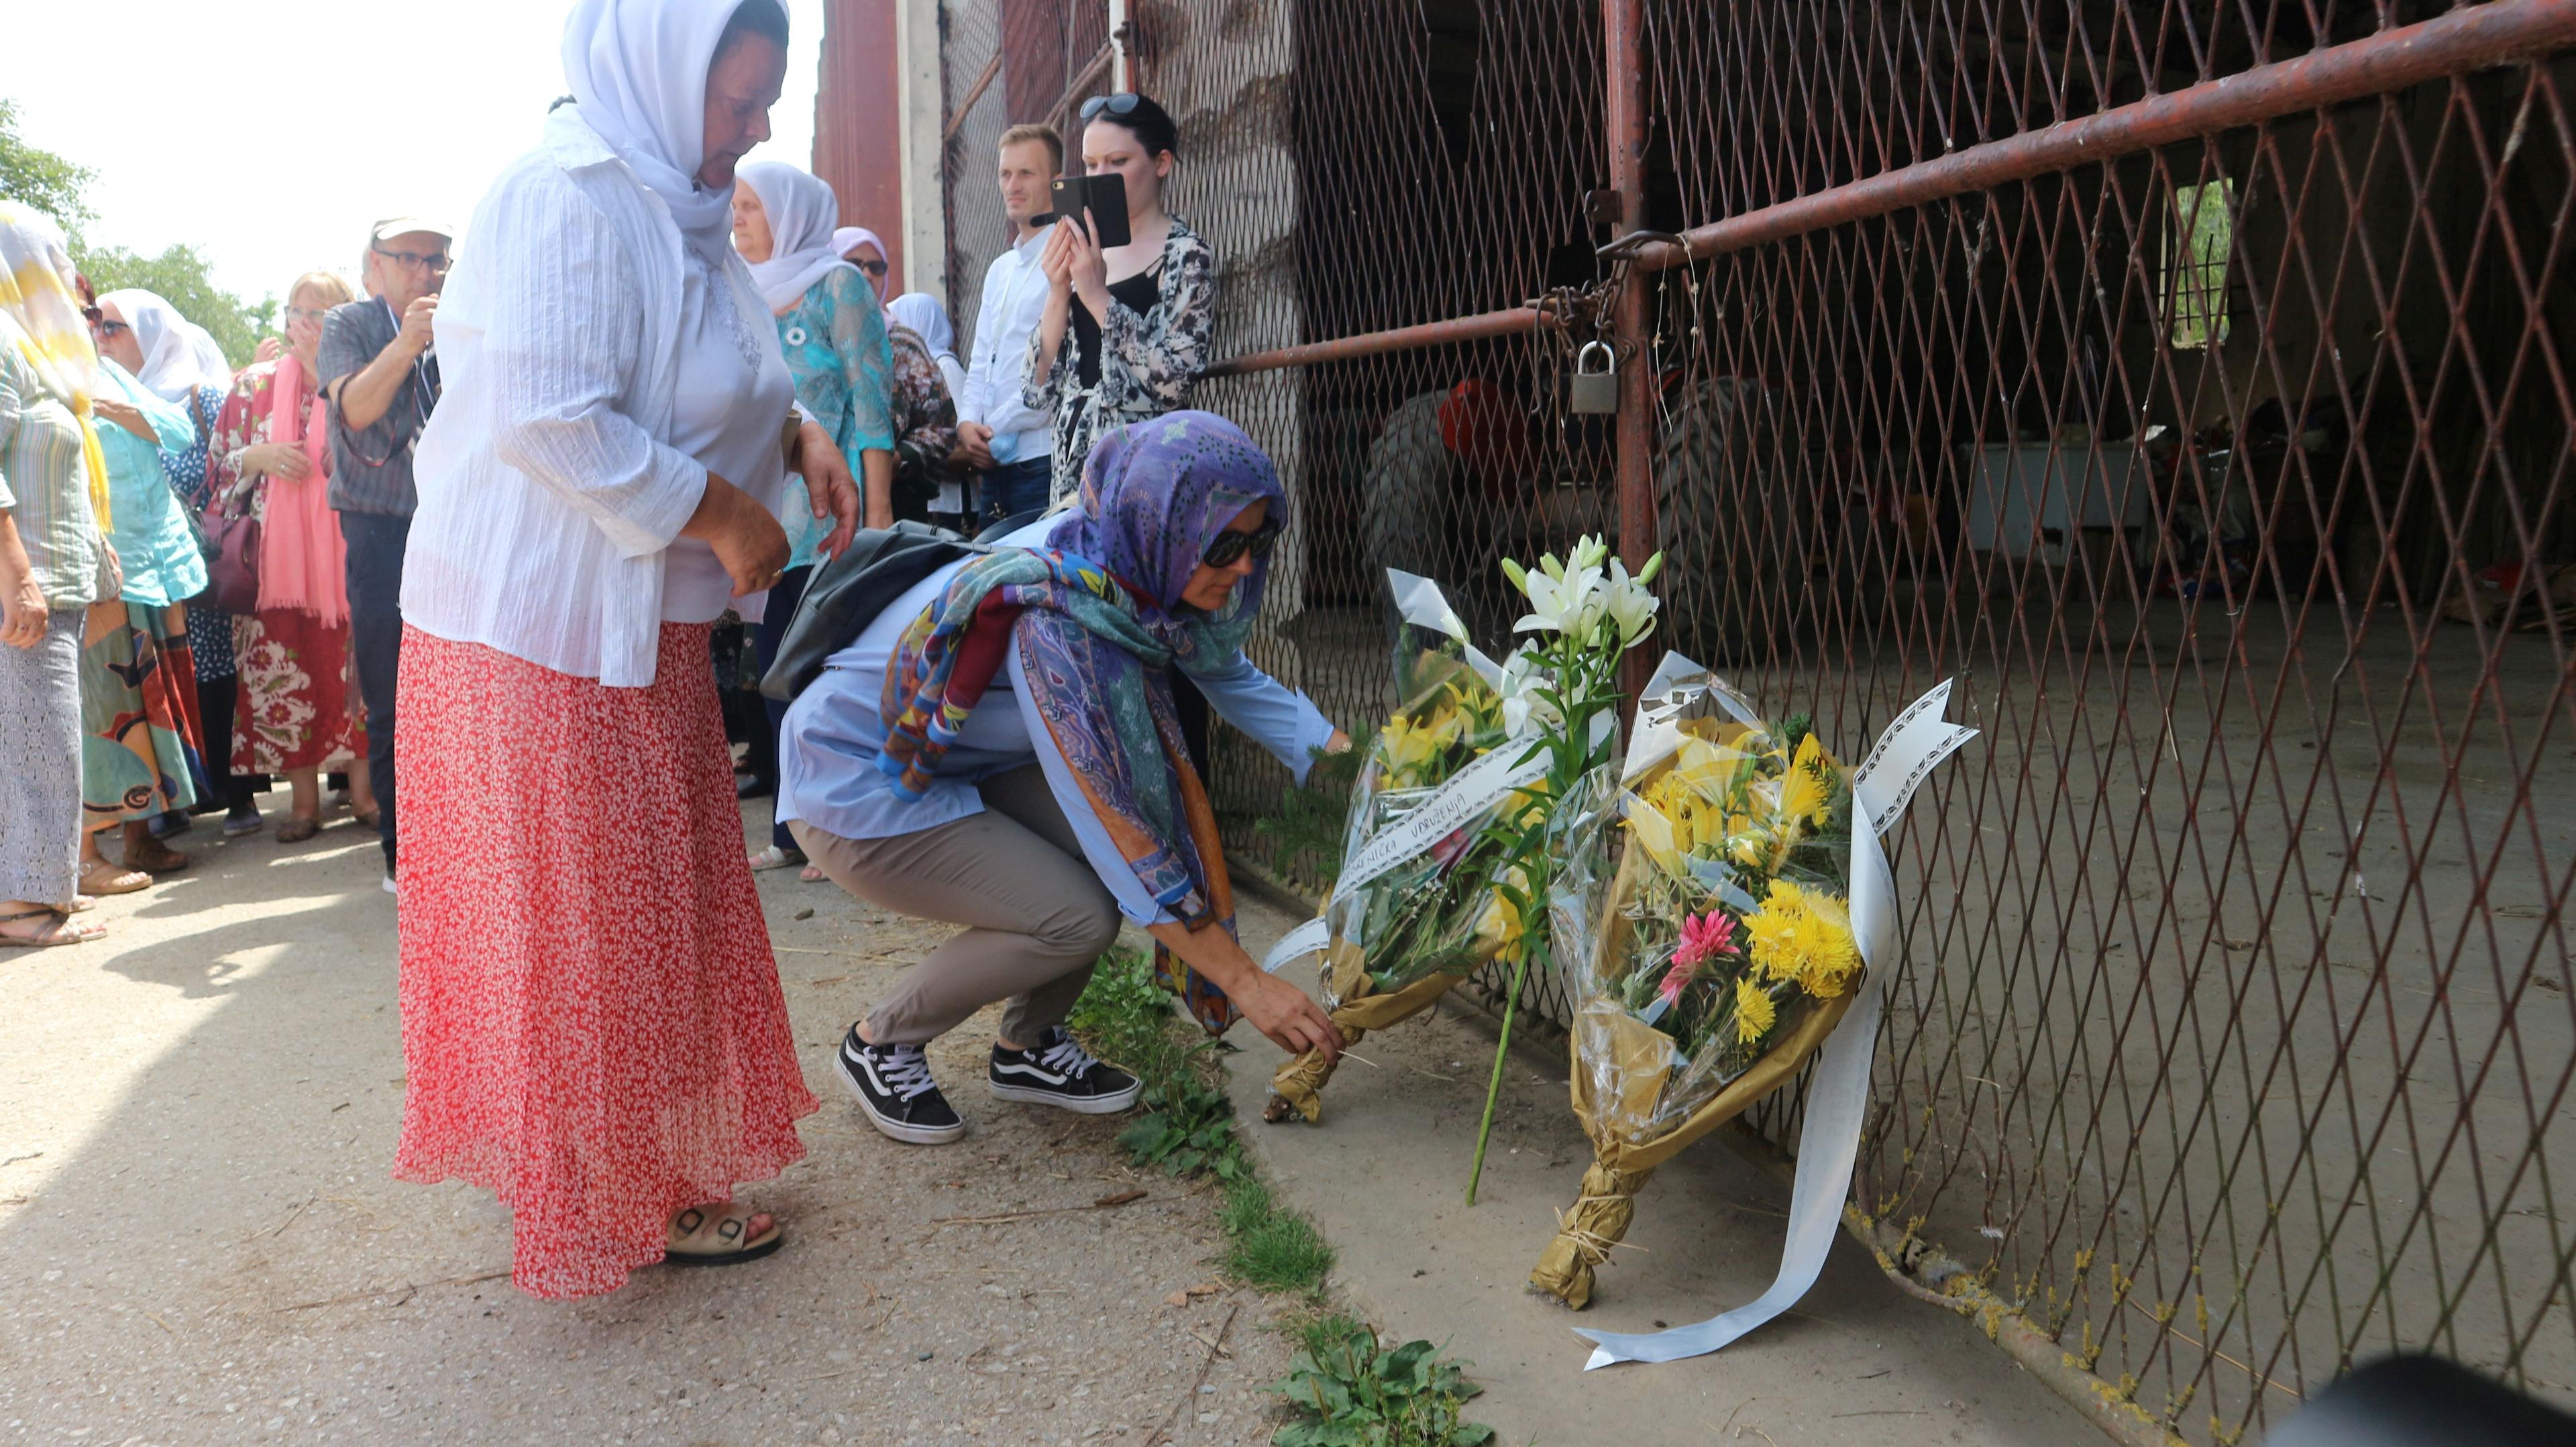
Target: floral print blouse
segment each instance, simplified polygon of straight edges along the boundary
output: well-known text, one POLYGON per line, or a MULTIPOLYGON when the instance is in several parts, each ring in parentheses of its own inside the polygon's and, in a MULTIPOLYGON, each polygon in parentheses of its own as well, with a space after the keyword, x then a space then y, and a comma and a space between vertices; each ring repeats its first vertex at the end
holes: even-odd
POLYGON ((1208 364, 1215 294, 1213 250, 1175 215, 1159 261, 1159 300, 1142 316, 1114 298, 1101 325, 1102 349, 1099 384, 1087 387, 1081 382, 1073 334, 1069 327, 1052 368, 1041 378, 1035 368, 1043 343, 1043 329, 1032 331, 1024 406, 1053 413, 1052 502, 1059 506, 1079 495, 1083 467, 1097 439, 1116 428, 1185 407, 1191 389, 1208 364))
MULTIPOLYGON (((834 267, 807 289, 794 307, 774 319, 802 409, 830 433, 858 474, 861 451, 894 449, 896 434, 892 413, 895 363, 881 306, 872 288, 854 267, 834 267)), ((784 521, 791 541, 790 569, 816 562, 817 548, 835 524, 812 518, 810 507, 788 505, 784 521)))
POLYGON ((917 333, 899 324, 889 325, 893 364, 893 389, 896 466, 893 490, 894 511, 898 517, 926 521, 956 442, 957 415, 953 399, 927 345, 917 333))
MULTIPOLYGON (((209 384, 183 404, 198 430, 193 445, 182 451, 163 450, 162 459, 172 487, 189 514, 203 526, 212 498, 209 482, 209 447, 227 395, 226 389, 209 384)), ((198 678, 218 681, 235 675, 231 616, 202 601, 191 604, 187 617, 187 630, 198 678)))

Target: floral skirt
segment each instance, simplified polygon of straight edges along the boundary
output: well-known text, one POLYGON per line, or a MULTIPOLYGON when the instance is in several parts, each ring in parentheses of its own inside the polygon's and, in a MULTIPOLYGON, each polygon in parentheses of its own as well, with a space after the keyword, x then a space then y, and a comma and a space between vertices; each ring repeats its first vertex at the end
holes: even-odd
POLYGON ((603 1294, 664 1255, 668 1216, 774 1174, 804 1155, 793 1122, 818 1107, 800 1074, 775 964, 754 890, 709 667, 707 626, 662 625, 656 682, 630 690, 556 672, 486 647, 404 630, 397 746, 402 792, 400 999, 408 1085, 395 1176, 424 1184, 457 1177, 494 1191, 515 1216, 514 1284, 537 1297, 603 1294))
POLYGON ((126 621, 101 640, 82 649, 80 664, 83 822, 85 827, 144 820, 195 804, 203 777, 196 686, 183 605, 126 604, 126 621))
POLYGON ((335 769, 367 756, 348 623, 324 624, 316 614, 294 609, 273 609, 234 618, 233 651, 239 678, 230 772, 243 775, 276 774, 305 769, 335 769))

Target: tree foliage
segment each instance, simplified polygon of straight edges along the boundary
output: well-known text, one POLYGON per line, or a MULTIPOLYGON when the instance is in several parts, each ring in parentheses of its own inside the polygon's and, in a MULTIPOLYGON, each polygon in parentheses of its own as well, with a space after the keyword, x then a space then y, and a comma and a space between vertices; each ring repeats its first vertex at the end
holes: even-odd
POLYGON ((70 238, 75 262, 100 293, 136 287, 160 294, 183 315, 208 329, 235 368, 248 364, 260 335, 270 329, 279 303, 273 295, 253 304, 213 284, 206 260, 193 245, 173 245, 150 257, 122 247, 89 245, 83 231, 98 217, 85 198, 98 178, 95 171, 58 154, 27 143, 19 133, 18 103, 0 98, 0 198, 16 200, 47 213, 63 225, 70 238))

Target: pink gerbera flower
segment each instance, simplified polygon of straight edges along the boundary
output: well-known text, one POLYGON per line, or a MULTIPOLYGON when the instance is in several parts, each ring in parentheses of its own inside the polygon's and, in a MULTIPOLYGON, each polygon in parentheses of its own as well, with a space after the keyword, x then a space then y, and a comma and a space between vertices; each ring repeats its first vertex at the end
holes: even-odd
POLYGON ((1735 920, 1721 911, 1711 911, 1696 917, 1684 915, 1680 942, 1676 949, 1671 967, 1658 992, 1667 1004, 1674 1002, 1697 969, 1715 956, 1735 950, 1735 920))

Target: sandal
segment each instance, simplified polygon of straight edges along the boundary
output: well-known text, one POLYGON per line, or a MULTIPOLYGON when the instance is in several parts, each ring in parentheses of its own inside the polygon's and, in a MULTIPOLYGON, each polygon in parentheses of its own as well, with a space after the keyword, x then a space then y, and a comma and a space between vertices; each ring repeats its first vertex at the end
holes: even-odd
POLYGON ((686 1244, 666 1243, 666 1261, 675 1265, 710 1266, 736 1265, 774 1253, 784 1244, 783 1228, 772 1218, 766 1230, 756 1236, 747 1236, 751 1222, 768 1214, 759 1211, 711 1216, 704 1209, 693 1207, 675 1214, 670 1224, 686 1244), (702 1234, 707 1244, 696 1243, 702 1234))
POLYGON ((148 836, 139 844, 129 845, 124 852, 124 864, 127 869, 144 871, 155 874, 181 872, 191 864, 190 857, 148 836))
POLYGON ((88 912, 96 907, 97 901, 93 896, 76 893, 71 902, 61 907, 64 913, 76 914, 88 912))
POLYGON ((351 817, 358 824, 371 831, 379 829, 380 810, 374 806, 364 810, 352 808, 351 817))
POLYGON ((808 863, 800 872, 799 877, 802 882, 818 882, 826 878, 819 866, 808 863))
POLYGON ((319 832, 320 826, 318 819, 312 816, 295 815, 275 830, 275 837, 280 844, 292 844, 311 839, 319 832))
POLYGON ((104 859, 99 859, 84 865, 79 876, 79 887, 82 893, 94 896, 132 893, 148 888, 154 883, 153 875, 139 871, 124 869, 104 859))
POLYGON ((801 852, 772 845, 755 854, 750 855, 748 861, 751 871, 762 872, 804 865, 807 859, 801 852))
POLYGON ((106 931, 104 926, 92 924, 74 925, 65 911, 41 906, 0 915, 0 927, 21 920, 40 919, 47 921, 29 934, 12 933, 0 928, 0 945, 28 948, 47 948, 74 945, 100 938, 106 931))

